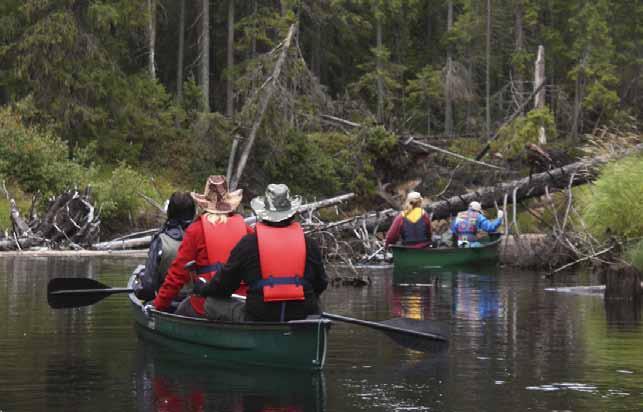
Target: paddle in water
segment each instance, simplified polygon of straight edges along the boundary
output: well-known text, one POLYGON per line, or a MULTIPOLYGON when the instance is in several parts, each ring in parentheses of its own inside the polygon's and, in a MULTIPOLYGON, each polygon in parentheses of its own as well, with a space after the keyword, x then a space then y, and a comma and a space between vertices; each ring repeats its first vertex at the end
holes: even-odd
MULTIPOLYGON (((446 332, 438 327, 432 321, 424 321, 405 318, 397 318, 379 322, 363 320, 335 314, 323 312, 322 317, 341 322, 355 324, 384 332, 399 344, 412 349, 424 351, 434 351, 443 348, 447 341, 446 332)), ((48 285, 48 304, 55 309, 80 307, 93 304, 113 294, 134 292, 132 288, 112 288, 93 279, 85 278, 53 278, 48 285)), ((246 299, 242 295, 232 295, 237 298, 246 299)))
POLYGON ((55 278, 49 281, 47 289, 47 297, 49 306, 54 309, 71 308, 86 306, 91 305, 113 294, 122 293, 129 293, 133 292, 133 288, 110 288, 109 286, 90 278, 55 278))

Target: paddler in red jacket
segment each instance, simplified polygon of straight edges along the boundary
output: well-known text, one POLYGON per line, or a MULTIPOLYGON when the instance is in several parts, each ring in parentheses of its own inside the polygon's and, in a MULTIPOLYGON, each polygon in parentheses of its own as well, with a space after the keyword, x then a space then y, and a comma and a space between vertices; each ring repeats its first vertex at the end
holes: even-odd
POLYGON ((404 246, 415 248, 422 248, 429 247, 432 242, 432 235, 431 220, 428 214, 422 208, 423 198, 419 192, 411 191, 407 196, 403 211, 395 218, 386 236, 385 243, 385 247, 394 244, 401 238, 404 246))
MULTIPOLYGON (((167 275, 152 304, 155 309, 163 311, 169 308, 173 299, 185 285, 190 286, 192 282, 204 284, 215 276, 227 261, 231 251, 240 239, 253 231, 244 221, 243 217, 235 212, 242 199, 242 189, 229 193, 225 176, 215 175, 208 178, 203 194, 190 193, 202 214, 186 229, 184 237, 177 254, 168 271, 167 275), (185 266, 195 260, 195 265, 190 268, 185 266)), ((190 295, 176 309, 175 314, 196 317, 203 317, 205 313, 204 308, 204 298, 196 295, 190 295)), ((150 305, 145 306, 146 313, 150 309, 150 305)))
POLYGON ((244 236, 232 251, 226 264, 216 277, 211 280, 200 292, 203 296, 208 296, 205 306, 208 319, 234 321, 285 321, 304 318, 312 314, 320 313, 319 295, 326 289, 328 281, 319 248, 315 240, 305 235, 303 229, 294 219, 301 203, 301 197, 295 196, 291 197, 288 187, 283 184, 269 184, 265 192, 265 196, 254 198, 251 202, 251 206, 260 221, 255 228, 255 233, 244 236), (248 284, 247 303, 241 301, 230 297, 243 281, 248 284))

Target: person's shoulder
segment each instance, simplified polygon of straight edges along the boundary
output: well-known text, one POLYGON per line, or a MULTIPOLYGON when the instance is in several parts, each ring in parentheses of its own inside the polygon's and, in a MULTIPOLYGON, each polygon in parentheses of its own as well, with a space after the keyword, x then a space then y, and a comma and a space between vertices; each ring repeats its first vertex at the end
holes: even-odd
POLYGON ((256 244, 257 242, 257 237, 255 233, 247 233, 240 239, 238 243, 241 244, 245 245, 256 244))
POLYGON ((200 217, 198 217, 185 229, 185 233, 184 237, 191 236, 198 236, 202 235, 203 231, 203 229, 202 222, 200 217))

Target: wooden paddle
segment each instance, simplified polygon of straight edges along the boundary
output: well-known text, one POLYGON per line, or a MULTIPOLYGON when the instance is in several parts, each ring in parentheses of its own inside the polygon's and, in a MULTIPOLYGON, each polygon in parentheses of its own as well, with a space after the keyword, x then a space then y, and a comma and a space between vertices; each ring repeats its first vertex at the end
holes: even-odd
MULTIPOLYGON (((380 322, 368 321, 330 313, 322 312, 322 317, 341 322, 359 325, 384 332, 399 344, 418 350, 436 350, 436 343, 444 344, 447 340, 446 333, 438 330, 433 322, 401 318, 392 319, 380 322)), ((48 282, 48 305, 55 309, 80 307, 93 304, 113 294, 122 293, 130 293, 135 291, 131 288, 112 288, 93 279, 85 278, 54 278, 48 282)), ((244 296, 234 294, 233 297, 246 300, 244 296)))

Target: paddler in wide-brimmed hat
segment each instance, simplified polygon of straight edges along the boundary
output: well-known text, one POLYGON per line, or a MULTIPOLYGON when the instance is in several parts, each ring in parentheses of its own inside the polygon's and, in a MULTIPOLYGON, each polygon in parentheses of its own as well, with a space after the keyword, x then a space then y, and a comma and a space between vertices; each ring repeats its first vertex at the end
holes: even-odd
MULTIPOLYGON (((146 307, 146 311, 152 306, 158 310, 167 310, 172 300, 181 290, 184 286, 194 281, 195 289, 215 277, 220 270, 227 261, 232 249, 242 237, 254 231, 244 221, 243 217, 235 212, 242 199, 242 189, 229 192, 227 182, 224 176, 218 175, 213 175, 208 178, 205 186, 204 193, 190 193, 200 213, 199 217, 187 228, 176 258, 172 263, 167 273, 165 280, 152 304, 146 307)), ((191 295, 180 304, 175 313, 186 316, 203 317, 205 313, 204 306, 204 298, 197 295, 191 295)))
POLYGON ((289 189, 285 184, 269 184, 266 189, 264 196, 254 198, 250 205, 260 221, 255 228, 255 233, 244 236, 231 253, 228 262, 214 279, 201 290, 201 294, 208 297, 205 305, 207 317, 211 319, 233 321, 285 321, 305 318, 309 315, 320 313, 319 295, 326 289, 328 282, 319 248, 316 242, 304 234, 302 227, 295 220, 295 216, 302 202, 300 196, 291 196, 289 189), (230 297, 243 281, 248 285, 247 300, 246 304, 230 297))

